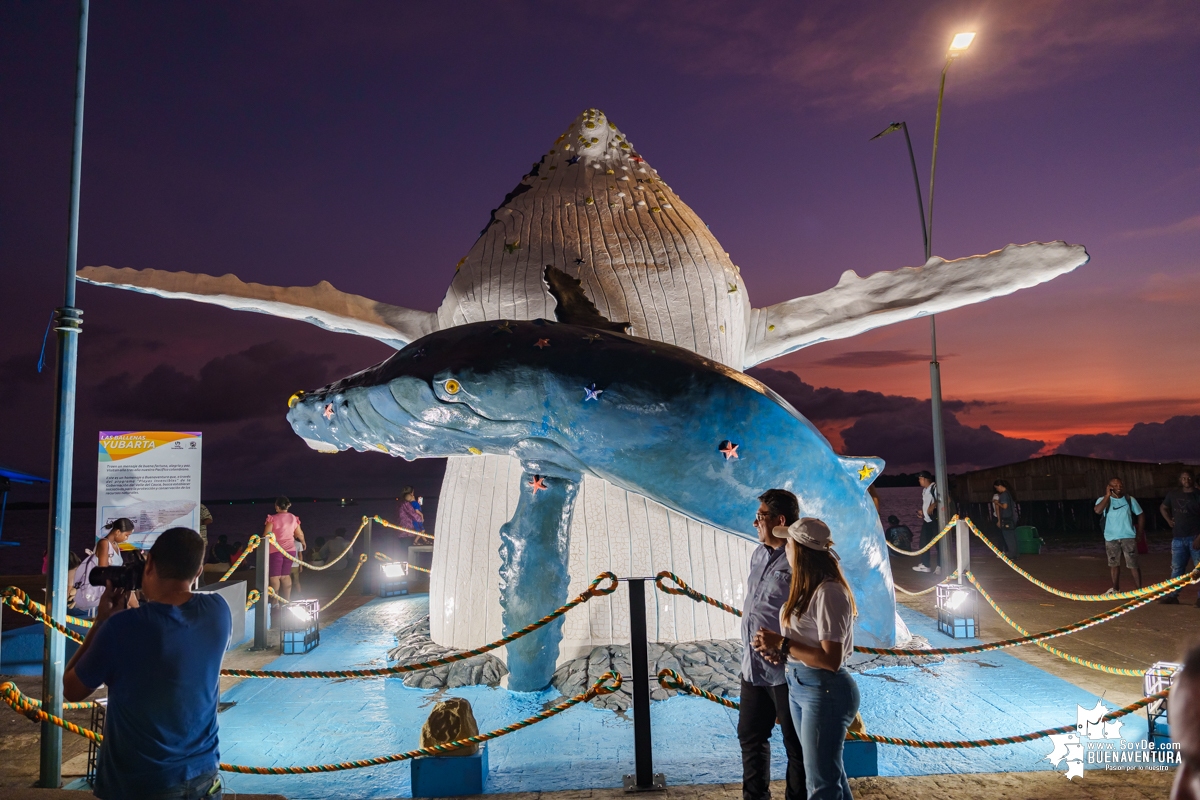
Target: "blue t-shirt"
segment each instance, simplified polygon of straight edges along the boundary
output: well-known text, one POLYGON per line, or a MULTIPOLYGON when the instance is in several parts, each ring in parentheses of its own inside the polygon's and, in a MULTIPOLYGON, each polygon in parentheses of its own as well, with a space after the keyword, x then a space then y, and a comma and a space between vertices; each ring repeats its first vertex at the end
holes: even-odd
MULTIPOLYGON (((1133 519, 1144 512, 1135 498, 1125 495, 1119 498, 1115 497, 1110 498, 1109 506, 1103 518, 1103 533, 1106 541, 1135 538, 1136 532, 1130 512, 1130 507, 1132 503, 1133 519)), ((1104 500, 1104 496, 1096 500, 1097 505, 1104 500)))
POLYGON ((104 727, 104 741, 99 750, 95 791, 97 797, 109 799, 137 797, 160 791, 217 769, 219 759, 217 711, 221 662, 231 634, 231 615, 225 600, 218 595, 198 593, 181 606, 151 602, 116 614, 103 624, 90 647, 74 668, 77 678, 88 687, 108 686, 108 704, 104 727))

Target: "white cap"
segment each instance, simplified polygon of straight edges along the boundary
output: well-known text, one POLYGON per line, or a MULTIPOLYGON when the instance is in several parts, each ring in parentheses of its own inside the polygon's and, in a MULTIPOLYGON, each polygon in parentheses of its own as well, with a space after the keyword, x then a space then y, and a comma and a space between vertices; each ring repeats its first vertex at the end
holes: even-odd
POLYGON ((814 518, 801 518, 787 527, 779 526, 772 531, 777 538, 790 538, 799 544, 814 550, 825 552, 832 552, 833 542, 830 529, 822 520, 814 518))

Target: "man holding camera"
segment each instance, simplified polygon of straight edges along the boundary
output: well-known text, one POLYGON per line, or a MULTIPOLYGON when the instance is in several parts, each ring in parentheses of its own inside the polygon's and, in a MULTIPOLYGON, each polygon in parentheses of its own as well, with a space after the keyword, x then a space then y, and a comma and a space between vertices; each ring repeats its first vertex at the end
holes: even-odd
POLYGON ((216 594, 193 593, 190 586, 203 567, 205 545, 197 532, 186 528, 171 528, 160 535, 148 553, 144 566, 133 566, 116 581, 110 580, 98 607, 96 621, 68 666, 64 679, 64 697, 71 702, 86 700, 102 683, 108 687, 108 705, 97 767, 95 795, 105 800, 134 797, 149 800, 220 800, 223 793, 218 771, 217 708, 221 662, 231 634, 231 614, 226 602, 216 594), (139 603, 133 598, 139 583, 143 600, 139 603))

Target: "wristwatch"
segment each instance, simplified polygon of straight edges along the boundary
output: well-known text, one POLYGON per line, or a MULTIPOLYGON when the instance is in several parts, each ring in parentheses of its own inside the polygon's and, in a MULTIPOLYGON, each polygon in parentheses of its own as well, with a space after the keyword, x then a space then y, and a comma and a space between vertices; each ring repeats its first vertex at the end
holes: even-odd
POLYGON ((781 640, 779 648, 779 655, 783 658, 788 657, 791 643, 789 639, 785 636, 781 640))

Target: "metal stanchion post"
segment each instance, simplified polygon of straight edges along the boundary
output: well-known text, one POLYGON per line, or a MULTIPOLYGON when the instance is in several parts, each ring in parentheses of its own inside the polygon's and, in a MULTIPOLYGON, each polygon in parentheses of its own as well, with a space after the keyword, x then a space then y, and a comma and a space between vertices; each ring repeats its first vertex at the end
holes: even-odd
POLYGON ((374 579, 377 569, 377 565, 370 562, 374 560, 374 554, 372 537, 373 531, 373 520, 368 520, 365 532, 365 547, 364 551, 368 558, 368 562, 365 566, 362 590, 362 595, 369 595, 374 593, 374 579))
POLYGON ((256 553, 256 582, 260 597, 256 604, 254 644, 252 650, 264 650, 268 647, 267 636, 269 617, 269 556, 270 544, 266 537, 262 537, 256 553))
POLYGON ((956 522, 957 558, 958 581, 960 585, 966 582, 965 575, 971 569, 970 550, 970 530, 965 520, 960 519, 956 522))
POLYGON ((634 716, 635 774, 624 776, 623 783, 626 791, 652 791, 665 789, 665 776, 661 773, 655 774, 653 770, 649 678, 645 597, 645 584, 648 578, 628 578, 629 587, 631 674, 634 716))

